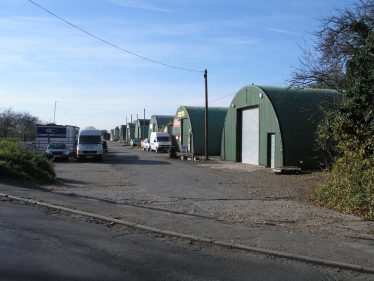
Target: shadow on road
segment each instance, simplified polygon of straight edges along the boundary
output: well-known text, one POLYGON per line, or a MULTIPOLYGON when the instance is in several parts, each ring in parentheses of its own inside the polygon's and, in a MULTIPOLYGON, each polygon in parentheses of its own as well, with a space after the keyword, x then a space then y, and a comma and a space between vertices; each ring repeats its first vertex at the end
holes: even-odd
POLYGON ((170 163, 166 161, 161 160, 145 159, 141 159, 137 156, 133 155, 125 155, 127 156, 118 157, 114 157, 105 159, 105 163, 114 164, 122 164, 141 165, 170 165, 170 163))
POLYGON ((71 187, 79 187, 83 186, 87 184, 87 182, 83 181, 70 179, 66 178, 58 178, 58 183, 61 185, 71 187))

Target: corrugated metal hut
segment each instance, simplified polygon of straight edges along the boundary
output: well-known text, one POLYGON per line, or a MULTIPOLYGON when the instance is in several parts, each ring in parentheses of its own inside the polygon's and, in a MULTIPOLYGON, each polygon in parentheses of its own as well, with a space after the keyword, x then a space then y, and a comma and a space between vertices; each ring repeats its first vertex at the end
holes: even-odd
POLYGON ((126 132, 127 126, 125 125, 120 125, 119 141, 121 142, 125 142, 126 136, 126 132))
MULTIPOLYGON (((172 134, 176 137, 181 151, 187 151, 196 155, 204 155, 205 133, 205 107, 181 106, 178 109, 174 118, 172 134)), ((228 109, 220 107, 210 107, 208 111, 208 120, 209 124, 208 129, 208 155, 220 155, 222 134, 225 119, 228 109)))
POLYGON ((119 141, 120 131, 119 127, 117 127, 119 126, 115 127, 114 132, 114 141, 119 141))
POLYGON ((170 135, 172 132, 172 127, 174 116, 172 115, 152 115, 150 120, 148 136, 150 136, 152 132, 159 132, 163 131, 164 133, 165 129, 170 135))
POLYGON ((303 167, 310 168, 317 164, 318 156, 315 149, 315 134, 317 126, 322 117, 322 107, 336 106, 342 100, 339 92, 332 90, 310 89, 295 89, 276 87, 259 86, 251 85, 242 88, 232 100, 226 118, 222 138, 222 146, 221 155, 224 160, 228 160, 259 165, 276 168, 291 167, 303 167))
POLYGON ((129 143, 131 139, 135 137, 135 123, 127 123, 126 134, 125 142, 128 143, 129 143))
POLYGON ((149 125, 150 119, 139 119, 135 121, 135 138, 138 138, 143 139, 148 138, 149 125))

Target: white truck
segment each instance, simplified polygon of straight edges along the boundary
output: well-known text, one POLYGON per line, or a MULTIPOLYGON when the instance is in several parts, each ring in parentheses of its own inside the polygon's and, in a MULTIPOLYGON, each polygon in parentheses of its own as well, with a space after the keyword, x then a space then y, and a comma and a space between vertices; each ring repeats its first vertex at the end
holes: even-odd
POLYGON ((150 150, 153 151, 157 152, 162 151, 168 152, 170 150, 171 146, 171 138, 169 134, 165 132, 152 132, 149 140, 150 146, 150 150))
POLYGON ((101 131, 99 130, 81 130, 79 134, 78 140, 77 153, 77 159, 80 160, 86 158, 93 158, 97 160, 102 161, 103 157, 103 151, 101 131))
POLYGON ((79 127, 67 125, 62 125, 49 124, 45 125, 38 125, 36 128, 35 151, 39 153, 44 153, 49 143, 54 142, 65 143, 69 149, 69 153, 73 156, 76 152, 76 150, 78 139, 79 127))

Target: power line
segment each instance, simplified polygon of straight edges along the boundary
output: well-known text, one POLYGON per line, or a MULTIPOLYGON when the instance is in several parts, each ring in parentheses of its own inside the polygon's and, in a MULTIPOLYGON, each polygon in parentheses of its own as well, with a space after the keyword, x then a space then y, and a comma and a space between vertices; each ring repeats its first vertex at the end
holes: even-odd
POLYGON ((53 16, 69 25, 74 28, 106 44, 119 50, 127 53, 137 57, 144 60, 157 64, 167 67, 185 71, 195 72, 199 72, 201 73, 205 72, 201 70, 190 69, 176 66, 168 64, 149 58, 123 48, 117 45, 99 37, 93 34, 61 17, 47 9, 35 2, 31 0, 26 0, 29 2, 48 13, 53 16))
POLYGON ((215 99, 209 102, 212 103, 213 103, 220 100, 233 95, 237 93, 237 91, 233 91, 235 92, 232 92, 228 94, 215 99))

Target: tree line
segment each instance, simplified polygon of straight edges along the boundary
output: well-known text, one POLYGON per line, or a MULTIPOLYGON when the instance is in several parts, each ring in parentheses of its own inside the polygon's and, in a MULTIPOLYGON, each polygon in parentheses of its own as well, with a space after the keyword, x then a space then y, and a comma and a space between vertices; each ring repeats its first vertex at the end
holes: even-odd
POLYGON ((9 107, 4 109, 0 110, 0 138, 12 138, 17 139, 23 141, 29 141, 35 139, 36 131, 36 125, 42 123, 38 117, 34 116, 27 112, 18 112, 9 107))

